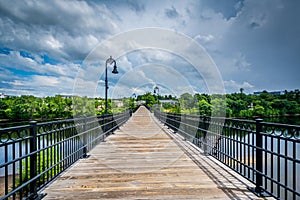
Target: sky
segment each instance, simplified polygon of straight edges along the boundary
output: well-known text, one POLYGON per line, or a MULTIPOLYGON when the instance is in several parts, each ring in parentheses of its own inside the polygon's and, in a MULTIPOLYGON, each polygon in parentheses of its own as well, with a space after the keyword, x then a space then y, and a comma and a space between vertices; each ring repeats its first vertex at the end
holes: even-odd
POLYGON ((216 0, 174 1, 161 0, 69 1, 56 0, 50 1, 29 0, 25 1, 9 0, 1 0, 0 5, 0 92, 9 95, 18 95, 51 96, 58 94, 73 95, 104 96, 104 71, 107 59, 111 55, 115 60, 119 71, 117 75, 111 73, 113 66, 108 63, 109 96, 116 98, 153 92, 153 87, 158 86, 160 95, 169 94, 179 96, 185 92, 194 93, 230 93, 239 92, 242 87, 245 93, 251 94, 255 91, 278 91, 299 89, 300 59, 300 0, 232 0, 220 1, 216 0))

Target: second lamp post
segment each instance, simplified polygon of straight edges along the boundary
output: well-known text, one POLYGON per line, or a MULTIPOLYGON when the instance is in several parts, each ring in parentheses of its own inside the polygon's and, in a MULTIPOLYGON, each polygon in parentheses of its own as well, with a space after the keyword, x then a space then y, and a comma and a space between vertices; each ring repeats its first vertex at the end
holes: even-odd
POLYGON ((117 65, 116 67, 116 62, 112 57, 111 55, 110 58, 109 57, 106 61, 105 76, 105 114, 109 113, 108 112, 108 87, 109 89, 108 85, 107 70, 107 65, 110 64, 110 65, 115 64, 113 65, 113 69, 112 73, 114 74, 118 74, 117 65))

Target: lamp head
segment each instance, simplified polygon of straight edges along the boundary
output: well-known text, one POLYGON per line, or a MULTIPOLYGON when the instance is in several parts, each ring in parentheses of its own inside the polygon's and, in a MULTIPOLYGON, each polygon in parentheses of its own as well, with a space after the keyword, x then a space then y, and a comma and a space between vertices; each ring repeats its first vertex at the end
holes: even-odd
POLYGON ((115 62, 114 64, 112 73, 114 74, 118 74, 118 72, 117 67, 115 62))

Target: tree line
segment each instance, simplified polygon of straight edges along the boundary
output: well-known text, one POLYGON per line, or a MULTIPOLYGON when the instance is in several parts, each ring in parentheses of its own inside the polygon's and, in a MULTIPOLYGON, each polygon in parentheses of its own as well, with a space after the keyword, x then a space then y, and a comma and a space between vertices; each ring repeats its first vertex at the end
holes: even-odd
POLYGON ((167 112, 180 113, 204 115, 211 116, 220 116, 244 118, 248 118, 260 116, 263 117, 277 116, 294 115, 300 114, 300 94, 299 90, 289 91, 285 91, 280 94, 275 94, 264 91, 259 94, 244 94, 242 88, 239 93, 235 93, 223 95, 214 94, 210 95, 206 94, 194 94, 184 93, 178 98, 170 96, 154 96, 149 93, 141 96, 138 99, 145 100, 147 105, 151 107, 153 105, 159 103, 159 100, 164 100, 166 99, 175 100, 178 102, 164 103, 160 104, 161 110, 167 112))
MULTIPOLYGON (((41 98, 32 96, 15 96, 7 97, 0 99, 0 119, 6 119, 16 121, 26 120, 33 119, 43 120, 60 119, 67 119, 76 116, 103 115, 105 111, 105 100, 100 98, 76 97, 70 97, 66 98, 60 95, 54 96, 41 98)), ((108 113, 114 113, 121 112, 129 108, 133 108, 134 104, 132 98, 124 98, 119 100, 113 101, 110 98, 108 101, 108 113)))
MULTIPOLYGON (((220 116, 244 118, 248 118, 258 116, 266 117, 275 116, 296 115, 300 114, 300 94, 299 90, 289 91, 285 91, 281 94, 274 94, 264 91, 257 95, 243 93, 242 88, 239 93, 235 93, 223 95, 214 94, 210 95, 206 94, 194 94, 184 93, 179 97, 175 97, 171 95, 160 96, 149 93, 140 95, 135 98, 126 98, 115 100, 108 99, 108 113, 112 113, 121 112, 128 108, 133 109, 142 101, 146 106, 151 107, 155 105, 160 105, 161 110, 167 112, 192 114, 220 116)), ((31 96, 7 97, 0 99, 0 119, 20 120, 39 119, 43 120, 72 118, 74 116, 81 116, 93 114, 98 115, 104 114, 105 108, 105 100, 100 98, 75 97, 71 98, 65 98, 59 94, 55 96, 42 98, 31 96), (75 105, 80 109, 74 109, 75 105)))

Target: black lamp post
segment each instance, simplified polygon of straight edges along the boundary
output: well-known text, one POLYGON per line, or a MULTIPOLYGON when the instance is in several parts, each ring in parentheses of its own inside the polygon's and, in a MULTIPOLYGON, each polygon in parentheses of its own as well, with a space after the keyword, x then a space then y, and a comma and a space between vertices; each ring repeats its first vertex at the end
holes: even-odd
POLYGON ((108 96, 107 98, 108 94, 107 96, 108 92, 108 87, 109 89, 108 85, 107 72, 107 65, 110 64, 110 65, 114 64, 112 73, 114 74, 118 74, 116 63, 116 62, 112 57, 111 55, 110 58, 109 57, 106 61, 105 77, 105 114, 109 113, 108 112, 108 96))
POLYGON ((158 102, 159 93, 159 89, 156 85, 154 89, 154 94, 157 94, 157 100, 158 102))

